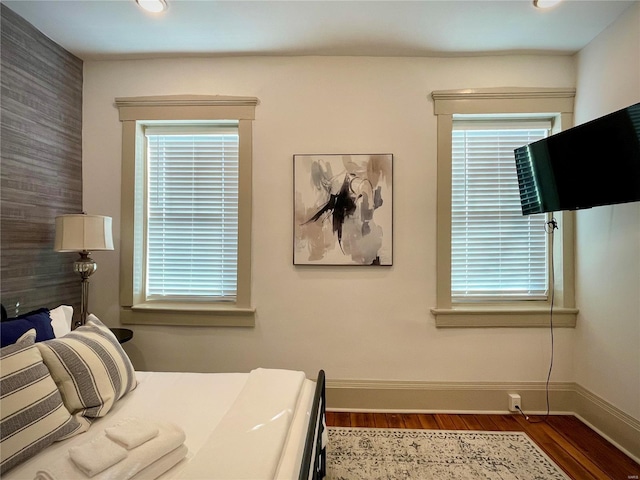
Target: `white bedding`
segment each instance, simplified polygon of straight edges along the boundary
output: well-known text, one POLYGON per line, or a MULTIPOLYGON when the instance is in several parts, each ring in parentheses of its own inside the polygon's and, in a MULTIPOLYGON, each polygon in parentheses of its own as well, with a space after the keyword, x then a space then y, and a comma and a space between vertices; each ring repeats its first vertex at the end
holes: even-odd
MULTIPOLYGON (((43 465, 49 465, 67 453, 70 447, 80 445, 103 433, 104 429, 124 419, 134 417, 172 422, 184 430, 186 438, 185 442, 188 452, 185 459, 159 478, 164 480, 184 478, 197 478, 194 473, 207 471, 209 465, 213 465, 212 450, 219 441, 211 435, 220 426, 219 433, 230 432, 229 420, 223 420, 235 402, 244 403, 237 398, 247 384, 250 374, 244 373, 223 373, 219 374, 197 373, 137 372, 138 386, 117 403, 106 417, 97 419, 87 432, 54 444, 36 456, 3 475, 3 480, 32 479, 43 465)), ((283 436, 284 447, 274 446, 281 454, 275 464, 271 465, 263 478, 293 479, 298 477, 304 444, 304 438, 309 420, 315 382, 307 380, 298 372, 301 384, 297 388, 300 392, 298 397, 289 401, 295 408, 283 436)), ((245 403, 242 408, 249 412, 253 407, 245 403)), ((262 412, 267 413, 277 407, 273 406, 262 412)), ((296 389, 295 385, 291 384, 287 388, 296 389)), ((258 406, 262 399, 255 399, 258 406)), ((215 478, 207 474, 207 480, 215 478)), ((250 458, 245 457, 242 461, 247 462, 250 458)), ((280 424, 275 430, 282 429, 280 424)))

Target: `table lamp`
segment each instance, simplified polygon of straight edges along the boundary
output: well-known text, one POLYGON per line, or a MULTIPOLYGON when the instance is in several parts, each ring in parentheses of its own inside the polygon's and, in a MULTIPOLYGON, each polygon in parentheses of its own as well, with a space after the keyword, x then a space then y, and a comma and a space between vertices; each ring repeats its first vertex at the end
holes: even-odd
POLYGON ((54 250, 60 252, 78 252, 80 257, 74 264, 74 271, 80 274, 82 283, 82 290, 80 320, 77 325, 84 325, 88 314, 87 309, 88 300, 89 278, 97 269, 97 264, 90 256, 91 251, 114 250, 112 235, 112 217, 96 215, 89 215, 84 214, 69 214, 56 217, 55 245, 54 250))

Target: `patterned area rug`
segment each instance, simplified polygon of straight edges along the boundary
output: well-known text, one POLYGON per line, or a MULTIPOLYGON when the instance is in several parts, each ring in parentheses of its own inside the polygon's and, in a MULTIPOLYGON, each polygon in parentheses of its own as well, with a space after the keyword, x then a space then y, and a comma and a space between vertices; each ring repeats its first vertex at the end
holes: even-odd
POLYGON ((560 468, 523 432, 500 432, 350 428, 330 427, 327 451, 327 479, 332 480, 432 479, 445 480, 487 479, 494 480, 570 480, 560 468))

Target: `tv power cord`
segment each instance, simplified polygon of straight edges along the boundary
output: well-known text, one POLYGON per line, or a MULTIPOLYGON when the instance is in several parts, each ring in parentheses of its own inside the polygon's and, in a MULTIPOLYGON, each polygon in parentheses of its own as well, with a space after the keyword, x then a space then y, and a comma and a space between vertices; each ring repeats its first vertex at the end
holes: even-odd
POLYGON ((522 410, 519 405, 516 405, 515 407, 524 417, 528 422, 529 420, 529 416, 526 415, 522 410))

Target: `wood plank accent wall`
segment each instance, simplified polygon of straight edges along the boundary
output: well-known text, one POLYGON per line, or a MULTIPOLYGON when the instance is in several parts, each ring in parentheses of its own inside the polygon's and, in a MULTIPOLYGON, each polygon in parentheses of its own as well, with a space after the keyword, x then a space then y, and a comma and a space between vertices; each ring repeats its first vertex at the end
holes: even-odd
POLYGON ((82 212, 82 109, 83 61, 62 48, 4 5, 0 5, 1 27, 1 79, 0 132, 1 184, 0 249, 1 299, 10 317, 15 315, 18 302, 20 314, 41 307, 53 308, 62 304, 73 305, 78 312, 81 292, 79 275, 73 272, 73 264, 78 254, 53 252, 56 215, 82 212))

